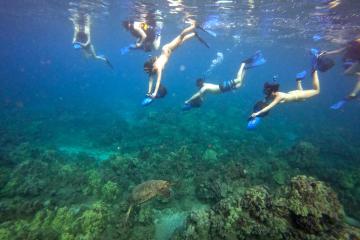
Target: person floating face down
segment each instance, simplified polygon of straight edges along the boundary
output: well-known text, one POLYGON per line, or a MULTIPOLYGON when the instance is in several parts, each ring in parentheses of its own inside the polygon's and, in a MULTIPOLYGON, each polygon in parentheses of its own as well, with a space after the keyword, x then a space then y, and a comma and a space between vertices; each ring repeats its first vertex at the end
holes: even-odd
POLYGON ((137 40, 135 44, 131 44, 128 48, 137 49, 142 49, 146 52, 153 51, 151 50, 156 50, 160 47, 161 39, 161 32, 163 24, 159 21, 154 21, 154 24, 150 24, 150 22, 130 21, 123 21, 123 25, 125 29, 129 31, 133 36, 137 38, 137 40))
POLYGON ((164 93, 166 93, 166 89, 161 85, 162 78, 162 74, 166 64, 168 61, 172 53, 175 49, 181 45, 186 41, 194 37, 196 37, 204 44, 209 47, 198 35, 195 30, 197 26, 195 20, 190 20, 190 26, 183 30, 179 36, 178 36, 169 43, 164 45, 162 49, 161 55, 158 57, 154 57, 147 61, 144 65, 144 71, 149 75, 148 90, 146 96, 142 103, 143 106, 150 104, 155 98, 159 98, 164 97, 164 93), (156 82, 154 87, 154 78, 155 74, 157 77, 156 82))
MULTIPOLYGON (((297 89, 286 93, 279 91, 280 86, 277 82, 271 83, 265 83, 264 86, 265 102, 260 106, 259 101, 257 104, 259 105, 254 107, 254 111, 251 115, 249 122, 250 122, 256 118, 265 116, 273 107, 280 103, 288 103, 293 102, 304 101, 313 97, 320 93, 320 84, 318 76, 318 70, 323 71, 323 72, 329 70, 333 65, 332 61, 325 66, 324 59, 320 60, 321 55, 316 53, 313 57, 314 59, 311 73, 312 77, 313 89, 304 90, 302 86, 302 81, 306 74, 306 70, 298 74, 296 80, 297 85, 297 89)), ((251 125, 250 128, 254 128, 251 125)))
POLYGON ((357 78, 357 82, 351 92, 342 100, 330 107, 335 110, 341 108, 344 104, 346 102, 357 98, 360 91, 360 38, 351 41, 347 43, 345 47, 331 51, 327 51, 323 52, 323 56, 327 56, 343 54, 342 61, 343 61, 344 73, 345 75, 354 76, 357 78))
POLYGON ((91 42, 91 33, 90 29, 91 23, 91 19, 89 14, 83 14, 85 15, 80 15, 72 19, 74 26, 74 34, 72 44, 73 42, 73 47, 76 49, 82 49, 82 50, 86 57, 90 57, 94 59, 103 61, 104 62, 111 68, 113 68, 112 64, 109 61, 105 56, 96 54, 95 49, 92 43, 91 42))
POLYGON ((203 101, 203 97, 206 93, 210 93, 214 94, 223 93, 240 88, 242 85, 246 70, 247 69, 261 65, 267 61, 263 57, 261 52, 257 51, 253 56, 243 61, 241 64, 235 79, 229 81, 225 81, 221 84, 206 83, 203 79, 197 79, 196 84, 199 89, 199 91, 195 93, 192 97, 185 101, 183 108, 183 110, 189 110, 194 107, 200 107, 203 101))

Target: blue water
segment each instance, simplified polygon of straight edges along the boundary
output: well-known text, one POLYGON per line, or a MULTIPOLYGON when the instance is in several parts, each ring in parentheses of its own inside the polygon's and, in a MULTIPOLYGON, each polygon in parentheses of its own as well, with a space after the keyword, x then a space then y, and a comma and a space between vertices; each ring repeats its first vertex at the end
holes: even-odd
MULTIPOLYGON (((73 161, 79 153, 89 156, 89 166, 97 171, 98 164, 114 156, 124 156, 143 159, 145 167, 132 174, 133 178, 128 180, 106 177, 108 173, 100 173, 100 183, 109 180, 119 183, 122 192, 115 203, 109 202, 123 215, 126 211, 121 206, 129 196, 133 186, 151 178, 184 181, 193 177, 182 173, 174 177, 173 169, 157 169, 155 162, 172 157, 190 172, 209 148, 215 150, 219 164, 216 169, 230 161, 241 162, 252 171, 248 185, 271 184, 263 174, 271 174, 274 169, 267 171, 256 167, 269 159, 280 158, 288 165, 289 177, 298 174, 312 175, 334 188, 348 215, 358 219, 360 212, 360 154, 359 101, 355 100, 346 104, 342 109, 335 111, 329 108, 349 93, 356 83, 356 77, 344 75, 340 56, 336 58, 336 66, 327 72, 319 74, 321 94, 305 102, 280 104, 252 131, 247 131, 247 120, 256 101, 263 99, 263 84, 277 76, 281 91, 290 91, 296 88, 295 75, 304 70, 310 72, 310 49, 314 47, 323 50, 335 49, 360 36, 360 2, 354 1, 222 1, 129 1, 33 1, 0 2, 0 124, 1 140, 0 177, 0 187, 9 188, 9 182, 16 176, 21 179, 17 166, 37 155, 30 154, 33 148, 43 151, 51 150, 66 156, 73 161), (137 40, 120 25, 123 20, 139 20, 147 11, 156 12, 163 23, 161 45, 168 43, 187 26, 185 22, 189 15, 217 35, 199 32, 210 46, 209 50, 195 39, 191 39, 175 50, 165 68, 162 81, 169 92, 165 98, 155 100, 150 106, 142 107, 141 102, 146 94, 148 77, 143 70, 143 64, 151 56, 158 56, 161 50, 146 52, 139 50, 121 54, 121 49, 137 40), (187 112, 181 111, 181 106, 197 89, 194 81, 203 76, 207 82, 218 83, 235 78, 241 62, 260 49, 267 60, 266 64, 247 71, 243 85, 240 89, 224 94, 206 96, 203 107, 187 112), (81 51, 72 48, 73 25, 70 19, 74 11, 89 14, 92 20, 91 31, 92 42, 98 54, 104 54, 114 66, 113 71, 100 61, 85 58, 81 51), (291 164, 291 151, 300 142, 308 142, 318 150, 318 157, 304 168, 291 164), (188 159, 179 153, 179 149, 187 149, 188 159), (219 52, 224 57, 211 67, 219 52), (343 176, 350 176, 349 180, 339 181, 343 176), (153 172, 149 172, 149 164, 154 164, 153 172)), ((0 194, 0 203, 4 205, 21 195, 28 202, 36 198, 46 208, 85 206, 98 197, 98 192, 90 196, 72 196, 79 201, 62 202, 62 196, 49 197, 46 193, 35 197, 15 193, 11 195, 0 194), (50 207, 43 203, 52 198, 55 203, 50 207)), ((190 190, 169 203, 157 203, 153 207, 159 211, 164 208, 177 208, 180 212, 189 211, 201 201, 190 190)), ((15 217, 0 217, 0 231, 5 221, 31 220, 42 207, 30 213, 20 213, 15 217)), ((204 176, 214 170, 212 164, 200 166, 204 176)), ((312 88, 309 73, 303 82, 305 89, 312 88)), ((132 227, 150 222, 136 220, 132 227)), ((76 165, 83 172, 85 163, 76 165)), ((169 236, 157 232, 154 236, 169 236)), ((57 185, 52 183, 52 189, 58 189, 57 185)), ((132 234, 133 239, 141 239, 132 234)))

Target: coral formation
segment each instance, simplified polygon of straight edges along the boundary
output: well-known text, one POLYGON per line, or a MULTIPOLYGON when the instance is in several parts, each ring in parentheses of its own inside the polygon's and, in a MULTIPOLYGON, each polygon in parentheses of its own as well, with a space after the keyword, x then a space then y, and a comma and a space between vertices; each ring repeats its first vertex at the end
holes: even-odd
POLYGON ((210 209, 192 212, 188 217, 185 228, 173 235, 173 239, 347 239, 351 236, 356 237, 360 237, 360 232, 345 225, 343 209, 332 189, 327 186, 322 182, 318 181, 313 178, 304 176, 297 176, 292 178, 289 186, 285 186, 279 189, 277 193, 272 195, 264 187, 258 186, 249 189, 241 196, 234 196, 222 200, 210 209))
MULTIPOLYGON (((101 146, 103 151, 111 149, 111 156, 104 159, 86 152, 67 152, 51 144, 30 142, 35 138, 26 131, 22 137, 10 134, 0 139, 0 239, 145 239, 168 238, 174 230, 173 239, 350 239, 360 235, 357 228, 348 226, 345 221, 356 226, 360 210, 360 170, 358 162, 358 149, 343 144, 344 149, 337 150, 337 155, 324 144, 320 144, 313 140, 302 141, 289 148, 287 141, 280 140, 275 144, 270 144, 265 141, 282 133, 270 130, 263 134, 255 134, 243 131, 237 124, 237 120, 226 115, 218 117, 213 110, 205 115, 195 111, 184 115, 179 122, 177 113, 170 109, 168 114, 161 114, 152 110, 133 116, 135 123, 125 123, 121 121, 108 122, 108 126, 100 125, 82 134, 96 137, 99 133, 100 139, 82 141, 84 147, 78 149, 90 149, 101 146), (150 179, 167 179, 172 185, 171 198, 156 198, 134 209, 127 223, 124 222, 134 187, 150 179), (344 214, 340 201, 347 212, 355 221, 344 214), (212 125, 204 124, 205 119, 215 121, 212 125), (221 121, 229 121, 231 129, 224 125, 221 121), (116 129, 117 122, 123 130, 116 129), (187 213, 186 224, 182 225, 187 213), (153 121, 163 123, 158 126, 153 121), (312 178, 303 175, 317 176, 312 178), (198 120, 195 125, 194 118, 198 120)), ((82 121, 86 127, 94 126, 91 120, 72 119, 70 114, 64 116, 60 126, 68 124, 78 135, 72 121, 82 121)))

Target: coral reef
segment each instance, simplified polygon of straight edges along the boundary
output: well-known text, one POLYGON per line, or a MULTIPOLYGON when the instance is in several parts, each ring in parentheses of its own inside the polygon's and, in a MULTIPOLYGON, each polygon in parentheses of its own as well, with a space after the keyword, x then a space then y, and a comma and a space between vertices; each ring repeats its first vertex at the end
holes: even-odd
POLYGON ((7 124, 0 141, 0 239, 157 239, 167 239, 174 232, 172 239, 349 239, 359 237, 359 230, 344 223, 348 222, 356 226, 360 210, 360 180, 359 151, 355 143, 349 146, 344 142, 340 150, 329 150, 341 140, 327 136, 331 141, 331 145, 319 143, 317 139, 309 139, 297 135, 301 142, 282 140, 286 134, 270 128, 263 133, 245 132, 233 115, 245 117, 243 113, 229 103, 229 110, 220 116, 212 110, 205 114, 195 111, 180 116, 171 108, 164 115, 154 110, 142 111, 131 117, 135 121, 115 120, 113 114, 99 116, 94 113, 85 113, 75 118, 72 113, 64 113, 47 127, 47 122, 40 119, 30 130, 26 130, 26 123, 7 124), (134 187, 150 179, 167 179, 172 185, 171 198, 155 198, 133 209, 128 222, 124 222, 134 187), (66 152, 62 146, 56 147, 60 143, 69 142, 83 145, 77 149, 86 149, 108 151, 112 154, 102 158, 88 152, 66 152), (68 137, 60 136, 54 140, 55 132, 71 132, 68 137), (50 141, 41 142, 38 137, 44 137, 50 141), (349 216, 355 219, 347 218, 340 204, 349 216), (184 215, 188 218, 183 226, 184 215))
POLYGON ((221 201, 210 209, 192 212, 188 217, 184 229, 174 234, 173 239, 347 239, 350 237, 360 237, 360 231, 347 226, 344 222, 344 215, 342 207, 332 189, 327 186, 322 182, 318 181, 311 177, 301 176, 293 177, 289 186, 285 186, 278 190, 276 194, 271 195, 266 188, 259 186, 253 187, 249 189, 241 196, 232 196, 221 201))

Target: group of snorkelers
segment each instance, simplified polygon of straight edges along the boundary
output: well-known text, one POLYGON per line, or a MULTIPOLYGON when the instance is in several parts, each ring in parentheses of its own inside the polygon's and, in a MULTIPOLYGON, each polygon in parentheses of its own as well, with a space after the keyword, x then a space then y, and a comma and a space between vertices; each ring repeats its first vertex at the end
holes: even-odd
MULTIPOLYGON (((265 96, 264 100, 259 101, 254 105, 252 113, 248 121, 248 128, 251 129, 255 128, 261 118, 267 116, 272 108, 280 103, 284 103, 304 101, 313 97, 320 93, 320 85, 318 72, 324 72, 333 67, 335 63, 329 56, 339 54, 343 54, 344 73, 347 75, 353 75, 357 77, 357 82, 350 94, 340 101, 330 107, 333 109, 339 109, 347 102, 357 98, 360 90, 360 38, 357 38, 339 49, 331 51, 319 51, 316 49, 311 49, 311 73, 313 89, 304 90, 301 83, 306 76, 307 71, 302 71, 296 75, 296 89, 288 92, 281 92, 279 83, 275 81, 265 83, 263 90, 265 96)), ((163 45, 160 56, 152 57, 144 63, 144 70, 148 75, 148 88, 147 93, 141 105, 147 106, 156 99, 165 97, 167 93, 166 87, 162 84, 162 77, 163 71, 173 51, 186 41, 196 37, 205 47, 209 48, 209 45, 198 35, 198 30, 206 31, 198 24, 193 20, 188 20, 189 26, 183 30, 180 34, 167 44, 163 45)), ((202 106, 203 98, 205 94, 210 93, 215 94, 228 92, 239 88, 242 86, 246 71, 251 68, 264 64, 266 61, 261 52, 257 51, 253 56, 242 61, 235 79, 218 84, 209 83, 201 79, 196 80, 196 84, 199 89, 193 96, 186 100, 183 106, 183 111, 202 106)), ((133 49, 140 49, 146 52, 159 49, 161 38, 162 23, 157 21, 124 21, 122 26, 137 39, 136 43, 130 45, 122 49, 122 55, 133 49)), ((95 51, 90 39, 90 17, 86 15, 74 22, 74 32, 73 47, 82 49, 86 55, 102 61, 112 68, 112 66, 106 57, 96 55, 95 51)))

